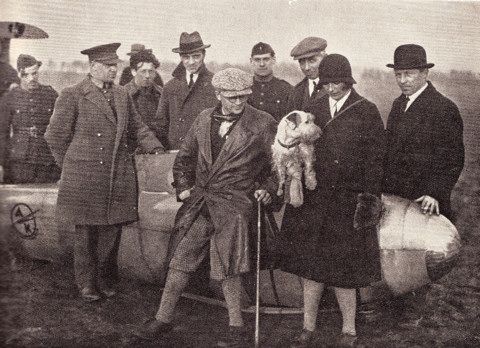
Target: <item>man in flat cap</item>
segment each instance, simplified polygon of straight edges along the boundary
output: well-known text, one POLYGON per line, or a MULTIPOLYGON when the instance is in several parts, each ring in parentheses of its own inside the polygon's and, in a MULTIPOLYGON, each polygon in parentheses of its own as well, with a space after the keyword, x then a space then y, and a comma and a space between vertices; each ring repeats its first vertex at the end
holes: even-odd
POLYGON ((319 113, 318 108, 318 103, 320 99, 325 93, 319 84, 319 79, 318 68, 322 60, 326 55, 327 41, 319 37, 307 37, 301 41, 292 49, 290 53, 294 60, 298 60, 300 68, 305 76, 305 78, 295 86, 289 96, 287 104, 287 111, 300 110, 311 113, 318 117, 319 113))
POLYGON ((173 167, 175 185, 179 199, 184 202, 177 215, 169 261, 169 269, 159 309, 154 319, 135 331, 135 335, 145 339, 153 339, 171 330, 175 306, 192 273, 210 251, 210 277, 221 282, 229 314, 229 330, 218 342, 219 347, 235 347, 245 343, 245 329, 240 306, 241 282, 240 274, 250 271, 248 230, 254 216, 256 203, 269 204, 276 191, 276 184, 271 173, 271 147, 276 131, 276 123, 272 116, 247 104, 247 98, 251 94, 252 76, 235 68, 228 68, 215 74, 212 80, 216 96, 219 102, 215 107, 204 110, 194 121, 181 146, 173 167))
POLYGON ((286 115, 286 107, 287 99, 292 87, 287 81, 278 78, 273 75, 273 67, 276 60, 274 51, 270 45, 266 43, 260 42, 252 47, 250 62, 254 73, 254 80, 252 88, 252 95, 248 98, 248 103, 257 109, 268 112, 279 122, 282 117, 286 115))
MULTIPOLYGON (((0 173, 5 169, 5 183, 43 183, 56 182, 60 177, 60 169, 56 164, 44 137, 45 132, 50 120, 58 94, 53 88, 39 83, 39 70, 41 63, 32 56, 22 54, 18 57, 17 64, 18 75, 20 79, 20 85, 5 93, 0 102, 0 173)), ((4 181, 2 175, 0 174, 0 182, 4 181)))
POLYGON ((160 139, 161 135, 158 119, 156 117, 156 112, 162 91, 162 87, 155 83, 154 79, 158 65, 158 62, 155 56, 149 51, 145 50, 133 55, 130 60, 130 70, 133 75, 133 79, 128 83, 125 86, 134 103, 136 110, 141 116, 143 122, 154 132, 156 137, 160 139))
POLYGON ((215 106, 217 101, 215 95, 211 82, 213 75, 205 66, 204 62, 206 50, 211 45, 205 45, 202 40, 199 33, 196 31, 190 34, 183 32, 180 37, 178 48, 174 48, 172 52, 180 54, 181 62, 172 73, 173 77, 165 86, 161 97, 157 112, 157 119, 161 122, 162 132, 161 140, 170 150, 179 149, 184 141, 187 132, 200 112, 207 108, 215 106))
POLYGON ((132 154, 137 145, 145 152, 153 153, 163 150, 162 144, 158 141, 151 130, 142 122, 126 90, 113 84, 117 71, 118 58, 116 51, 120 44, 114 43, 94 47, 81 52, 89 57, 90 73, 83 81, 62 91, 55 105, 55 109, 45 136, 57 163, 62 169, 62 175, 59 186, 56 214, 60 224, 75 224, 74 261, 75 280, 84 301, 97 301, 103 296, 112 297, 115 293, 110 286, 116 270, 116 261, 122 224, 137 220, 137 200, 136 181, 132 154))
MULTIPOLYGON (((138 53, 145 51, 148 53, 152 54, 152 49, 146 49, 144 44, 135 43, 131 45, 131 51, 126 54, 130 57, 130 65, 124 68, 121 75, 119 85, 124 86, 131 81, 134 77, 132 73, 131 62, 131 58, 138 53)), ((159 73, 155 70, 154 81, 158 86, 163 87, 163 81, 159 73)), ((156 69, 161 65, 159 63, 157 59, 156 64, 156 69)))
POLYGON ((383 191, 394 194, 416 201, 424 212, 430 214, 442 214, 451 220, 450 194, 463 168, 464 163, 463 122, 458 109, 454 103, 436 90, 431 82, 427 80, 429 68, 433 67, 434 63, 427 63, 426 53, 423 47, 415 44, 406 44, 398 47, 394 54, 394 64, 387 64, 387 67, 393 68, 397 83, 403 93, 394 101, 387 123, 387 152, 385 160, 385 174, 383 182, 383 191))

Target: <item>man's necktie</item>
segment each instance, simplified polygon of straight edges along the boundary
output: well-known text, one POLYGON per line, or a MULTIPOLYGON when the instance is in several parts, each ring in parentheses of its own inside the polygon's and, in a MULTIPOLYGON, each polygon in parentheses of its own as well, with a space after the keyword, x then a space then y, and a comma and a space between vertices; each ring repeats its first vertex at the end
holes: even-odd
POLYGON ((334 113, 333 117, 334 117, 338 114, 337 103, 335 103, 334 108, 334 113))
POLYGON ((310 98, 314 98, 318 92, 317 87, 317 83, 315 81, 311 81, 313 82, 313 90, 310 96, 310 98))
POLYGON ((406 97, 401 100, 400 109, 403 113, 406 111, 406 108, 409 101, 409 97, 405 96, 406 97))
POLYGON ((193 86, 194 82, 193 78, 194 74, 190 74, 190 79, 188 85, 189 89, 190 88, 193 86))

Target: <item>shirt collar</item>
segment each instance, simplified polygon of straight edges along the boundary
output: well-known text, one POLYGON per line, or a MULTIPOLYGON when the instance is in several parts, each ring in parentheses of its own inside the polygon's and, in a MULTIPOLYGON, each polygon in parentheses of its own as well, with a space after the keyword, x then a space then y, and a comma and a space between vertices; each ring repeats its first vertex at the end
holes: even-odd
MULTIPOLYGON (((187 84, 188 84, 190 80, 190 74, 189 72, 185 70, 186 74, 185 73, 187 84)), ((193 75, 193 79, 194 83, 197 81, 199 73, 198 75, 198 73, 194 73, 193 75)))
POLYGON ((407 108, 409 107, 428 86, 428 83, 424 83, 426 84, 422 87, 416 92, 409 96, 408 95, 409 101, 407 104, 407 108))
POLYGON ((341 99, 337 101, 330 97, 329 98, 329 105, 332 118, 333 116, 334 118, 335 109, 336 109, 338 113, 348 98, 351 93, 351 89, 349 89, 349 90, 341 99))

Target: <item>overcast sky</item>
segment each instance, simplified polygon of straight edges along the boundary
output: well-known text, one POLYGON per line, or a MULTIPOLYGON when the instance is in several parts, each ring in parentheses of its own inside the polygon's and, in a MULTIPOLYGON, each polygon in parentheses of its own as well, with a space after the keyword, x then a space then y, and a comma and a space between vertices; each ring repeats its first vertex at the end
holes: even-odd
POLYGON ((435 68, 442 71, 448 71, 452 69, 480 71, 480 2, 468 1, 455 2, 430 0, 416 1, 286 0, 94 0, 0 0, 0 21, 19 21, 38 26, 47 32, 50 38, 42 40, 11 40, 11 61, 15 62, 19 53, 30 53, 43 61, 70 61, 87 59, 78 52, 88 47, 111 42, 122 42, 118 52, 122 59, 126 59, 131 43, 144 43, 148 48, 152 48, 160 61, 176 61, 179 57, 170 50, 178 46, 181 31, 199 31, 205 43, 213 45, 207 51, 207 59, 219 62, 240 63, 248 62, 252 46, 259 41, 270 43, 276 51, 278 61, 291 61, 290 50, 302 39, 308 36, 320 36, 328 41, 327 52, 344 54, 354 66, 360 66, 385 68, 385 64, 392 62, 394 49, 403 43, 417 43, 425 47, 429 62, 435 63, 435 68))

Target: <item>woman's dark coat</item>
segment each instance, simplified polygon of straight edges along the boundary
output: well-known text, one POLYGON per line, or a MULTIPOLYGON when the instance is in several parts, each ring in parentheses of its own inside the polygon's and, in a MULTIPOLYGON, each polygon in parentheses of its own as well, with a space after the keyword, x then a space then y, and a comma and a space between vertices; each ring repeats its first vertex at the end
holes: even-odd
POLYGON ((394 101, 387 123, 387 150, 385 158, 385 174, 383 184, 383 191, 413 200, 425 195, 431 196, 439 201, 440 212, 449 218, 451 214, 450 201, 450 194, 461 173, 464 163, 463 122, 457 107, 453 102, 438 92, 429 81, 428 86, 409 107, 405 113, 400 109, 402 96, 394 101))
POLYGON ((55 105, 55 109, 45 136, 57 163, 62 170, 57 203, 57 216, 60 221, 76 225, 107 225, 137 220, 137 197, 136 178, 132 155, 135 146, 128 140, 135 140, 144 150, 149 151, 162 146, 145 124, 140 121, 140 117, 133 107, 133 103, 124 87, 112 85, 116 114, 115 115, 99 88, 92 83, 89 77, 78 84, 62 91, 55 105))
POLYGON ((315 145, 315 168, 318 184, 316 189, 312 191, 304 189, 304 203, 299 209, 287 204, 281 230, 277 258, 280 268, 285 271, 329 285, 347 288, 365 286, 380 278, 380 266, 378 245, 375 227, 354 230, 353 224, 358 194, 368 193, 381 197, 382 159, 384 143, 384 127, 376 106, 360 96, 353 90, 335 118, 331 119, 328 95, 324 96, 319 103, 319 113, 315 121, 322 129, 323 133, 315 145))
POLYGON ((181 207, 177 215, 175 232, 171 240, 170 252, 172 253, 205 204, 207 208, 216 231, 211 242, 214 243, 228 277, 240 273, 248 272, 250 268, 249 241, 249 228, 255 215, 257 203, 253 193, 260 188, 267 189, 272 197, 276 191, 276 184, 271 175, 271 147, 276 131, 276 123, 271 115, 246 105, 243 114, 234 127, 224 144, 216 160, 212 163, 210 128, 212 115, 214 108, 204 110, 195 120, 182 145, 174 163, 173 170, 177 194, 195 186, 190 196, 181 207))

